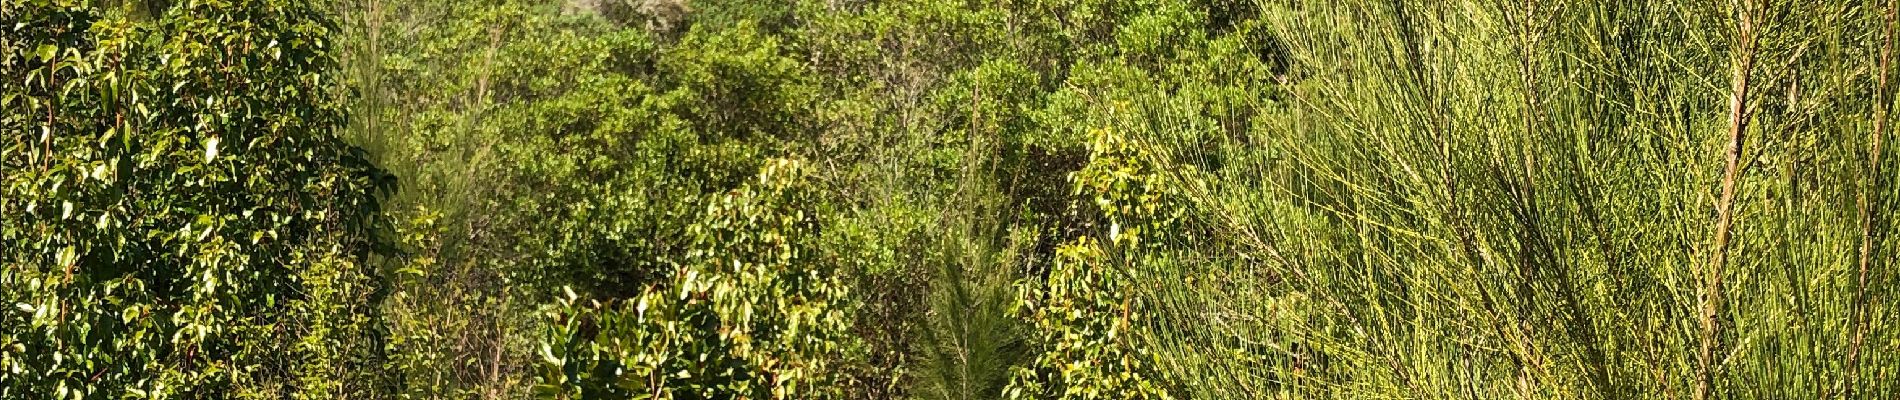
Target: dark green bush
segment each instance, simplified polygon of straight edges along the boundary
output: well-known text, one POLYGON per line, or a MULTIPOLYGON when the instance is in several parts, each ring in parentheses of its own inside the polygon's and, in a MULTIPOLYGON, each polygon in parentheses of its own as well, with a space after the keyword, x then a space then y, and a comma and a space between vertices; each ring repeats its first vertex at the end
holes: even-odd
POLYGON ((1 103, 0 204, 0 313, 0 398, 358 398, 383 392, 381 328, 377 306, 383 284, 367 258, 390 248, 379 236, 380 195, 395 183, 337 135, 345 120, 330 40, 335 27, 324 9, 302 2, 255 0, 227 2, 179 1, 146 16, 131 8, 77 1, 33 0, 0 4, 1 103))

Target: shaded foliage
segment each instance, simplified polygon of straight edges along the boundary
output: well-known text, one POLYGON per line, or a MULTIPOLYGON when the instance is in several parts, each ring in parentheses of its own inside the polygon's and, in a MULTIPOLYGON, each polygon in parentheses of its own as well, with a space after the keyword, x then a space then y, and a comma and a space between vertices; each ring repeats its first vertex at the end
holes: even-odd
POLYGON ((812 190, 804 182, 808 173, 801 162, 780 159, 766 162, 756 183, 716 196, 691 228, 692 248, 666 282, 647 287, 641 295, 615 304, 579 303, 576 296, 562 300, 542 346, 544 384, 535 389, 541 398, 840 398, 848 386, 847 366, 859 350, 848 330, 851 324, 850 290, 819 250, 818 210, 809 208, 812 190))

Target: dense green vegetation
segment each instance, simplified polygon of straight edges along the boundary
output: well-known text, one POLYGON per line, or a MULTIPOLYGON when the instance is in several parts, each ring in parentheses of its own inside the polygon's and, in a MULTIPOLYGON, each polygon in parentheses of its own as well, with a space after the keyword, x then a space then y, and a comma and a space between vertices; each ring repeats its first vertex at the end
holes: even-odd
POLYGON ((0 0, 0 398, 967 399, 1491 398, 1878 399, 1900 397, 1900 240, 1893 235, 1900 198, 1894 122, 1900 2, 1719 1, 851 0, 0 0))

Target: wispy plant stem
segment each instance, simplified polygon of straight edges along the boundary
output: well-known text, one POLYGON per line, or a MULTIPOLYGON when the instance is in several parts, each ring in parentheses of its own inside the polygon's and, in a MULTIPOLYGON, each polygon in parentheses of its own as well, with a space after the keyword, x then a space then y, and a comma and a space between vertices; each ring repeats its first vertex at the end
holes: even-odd
POLYGON ((1844 395, 1851 399, 1858 384, 1860 353, 1868 327, 1866 319, 1867 292, 1878 236, 1876 222, 1879 202, 1870 198, 1878 197, 1881 190, 1885 190, 1882 171, 1883 145, 1889 108, 1892 101, 1890 79, 1893 69, 1893 50, 1896 33, 1896 24, 1900 22, 1900 1, 1888 0, 1886 10, 1885 33, 1876 72, 1877 88, 1875 94, 1872 141, 1868 149, 1869 160, 1864 173, 1865 179, 1857 204, 1861 234, 1861 242, 1859 247, 1857 291, 1854 306, 1854 334, 1847 356, 1845 380, 1848 384, 1844 395))

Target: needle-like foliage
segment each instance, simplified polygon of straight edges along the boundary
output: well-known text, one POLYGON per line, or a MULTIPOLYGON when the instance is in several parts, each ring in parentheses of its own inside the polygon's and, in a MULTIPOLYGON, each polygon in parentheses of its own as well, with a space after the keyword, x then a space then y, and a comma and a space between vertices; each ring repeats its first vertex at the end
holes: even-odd
MULTIPOLYGON (((1182 367, 1180 388, 1208 397, 1459 398, 1885 398, 1896 394, 1898 333, 1889 318, 1896 280, 1891 213, 1896 209, 1890 123, 1894 3, 1441 1, 1437 2, 1263 2, 1261 21, 1286 45, 1292 69, 1278 79, 1288 98, 1259 117, 1247 135, 1224 145, 1225 165, 1206 169, 1207 186, 1191 187, 1196 210, 1243 250, 1214 254, 1224 276, 1199 285, 1163 276, 1156 294, 1181 323, 1145 332, 1182 367)), ((1175 140, 1205 128, 1163 115, 1146 141, 1180 165, 1206 165, 1212 152, 1175 140)), ((1137 99, 1158 110, 1175 99, 1137 99)))

